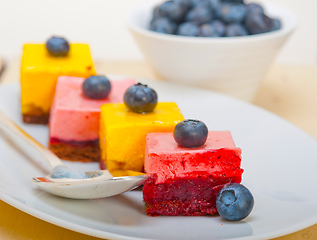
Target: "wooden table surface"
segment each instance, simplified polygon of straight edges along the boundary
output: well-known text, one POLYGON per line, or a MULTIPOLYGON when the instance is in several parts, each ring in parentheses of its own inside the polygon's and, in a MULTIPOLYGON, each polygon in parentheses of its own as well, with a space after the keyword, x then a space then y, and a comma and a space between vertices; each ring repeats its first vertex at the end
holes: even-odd
MULTIPOLYGON (((264 79, 261 87, 253 103, 278 115, 291 122, 312 136, 317 140, 317 67, 289 66, 283 66, 277 65, 271 67, 264 79)), ((12 207, 4 202, 0 201, 0 239, 11 240, 25 240, 29 239, 36 240, 57 240, 62 239, 73 240, 97 240, 97 238, 78 233, 59 227, 38 219, 12 207)), ((134 76, 144 78, 156 79, 157 78, 146 63, 142 62, 97 62, 96 65, 97 72, 101 74, 116 74, 134 76)), ((317 224, 308 228, 292 234, 274 239, 277 240, 317 240, 317 224)), ((0 79, 3 84, 19 80, 19 63, 16 61, 9 64, 0 79)))

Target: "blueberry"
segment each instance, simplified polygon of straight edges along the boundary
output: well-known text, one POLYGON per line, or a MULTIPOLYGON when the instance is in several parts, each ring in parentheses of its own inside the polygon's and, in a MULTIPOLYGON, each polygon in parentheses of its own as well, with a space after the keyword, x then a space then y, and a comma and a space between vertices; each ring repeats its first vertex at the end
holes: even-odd
POLYGON ((102 99, 106 98, 109 94, 111 90, 111 84, 107 77, 103 76, 91 76, 85 80, 82 86, 83 92, 86 97, 93 99, 102 99))
POLYGON ((264 10, 262 6, 258 4, 254 3, 250 3, 246 5, 247 13, 247 14, 254 13, 258 13, 263 14, 264 12, 264 10))
POLYGON ((186 11, 187 11, 193 7, 193 5, 192 0, 174 0, 174 3, 181 5, 185 10, 186 11))
POLYGON ((220 37, 220 36, 215 28, 211 24, 207 23, 200 26, 200 35, 198 36, 205 37, 220 37))
POLYGON ((152 89, 147 86, 140 83, 134 85, 127 89, 127 90, 124 95, 124 102, 128 108, 132 111, 136 113, 145 113, 152 112, 157 104, 157 93, 152 89))
POLYGON ((211 23, 211 24, 215 29, 217 33, 220 37, 223 37, 225 34, 226 30, 226 26, 224 22, 220 20, 216 20, 218 19, 214 20, 211 23))
POLYGON ((197 120, 187 119, 177 124, 175 127, 173 135, 174 135, 174 138, 178 145, 188 148, 193 148, 198 147, 204 145, 207 139, 208 133, 208 129, 206 125, 201 121, 197 120))
POLYGON ((231 37, 244 36, 248 35, 248 32, 246 28, 242 25, 238 23, 233 23, 235 24, 230 24, 227 26, 225 36, 227 37, 231 37))
POLYGON ((222 0, 223 2, 236 3, 242 3, 243 5, 244 1, 245 0, 222 0))
POLYGON ((153 19, 155 19, 161 17, 160 12, 160 6, 156 6, 153 10, 153 19))
POLYGON ((270 31, 274 31, 282 29, 281 28, 281 23, 279 19, 272 19, 272 26, 270 30, 270 31))
POLYGON ((66 56, 68 53, 70 49, 70 46, 67 40, 63 38, 59 37, 51 37, 46 43, 46 47, 49 53, 53 56, 59 57, 62 56, 66 56))
POLYGON ((211 21, 213 17, 212 12, 211 10, 207 8, 202 6, 199 6, 192 9, 187 13, 186 17, 186 21, 193 22, 199 25, 210 22, 211 21))
POLYGON ((197 24, 190 22, 186 22, 181 24, 180 24, 178 28, 177 33, 178 35, 187 36, 191 36, 195 37, 199 35, 200 31, 199 26, 197 24))
POLYGON ((216 199, 216 205, 219 215, 225 219, 229 221, 238 221, 243 219, 247 217, 251 212, 253 208, 254 203, 254 199, 250 191, 244 186, 240 184, 236 183, 232 183, 230 184, 226 184, 218 193, 216 199))
POLYGON ((175 33, 177 28, 177 24, 165 17, 160 17, 152 20, 150 26, 150 30, 161 33, 169 34, 173 34, 175 33))
POLYGON ((212 10, 216 10, 220 3, 220 0, 209 0, 210 4, 212 10))
POLYGON ((222 4, 220 8, 220 18, 225 22, 230 24, 231 23, 241 23, 244 19, 246 15, 246 8, 244 4, 238 3, 224 3, 226 4, 222 4))
POLYGON ((167 1, 165 2, 159 6, 158 11, 159 16, 162 17, 167 17, 168 15, 168 13, 170 5, 174 4, 173 1, 167 1))
POLYGON ((256 34, 265 33, 271 31, 273 24, 273 20, 264 14, 258 13, 252 13, 254 14, 249 14, 246 16, 245 23, 246 27, 248 30, 250 34, 256 34))
POLYGON ((192 5, 194 8, 197 7, 205 7, 211 9, 211 4, 209 0, 192 0, 192 5))
POLYGON ((169 5, 169 7, 167 11, 167 17, 172 20, 176 22, 180 22, 183 21, 184 17, 185 17, 186 13, 187 12, 185 7, 183 7, 183 5, 173 2, 173 3, 169 5))

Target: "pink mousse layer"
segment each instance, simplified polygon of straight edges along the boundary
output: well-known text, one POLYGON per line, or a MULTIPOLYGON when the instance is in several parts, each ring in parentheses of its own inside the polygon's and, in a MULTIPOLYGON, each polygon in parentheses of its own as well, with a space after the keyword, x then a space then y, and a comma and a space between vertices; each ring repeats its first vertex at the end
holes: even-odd
POLYGON ((99 128, 100 106, 106 103, 122 103, 124 94, 128 88, 136 83, 135 80, 131 79, 116 81, 110 81, 112 88, 110 93, 107 98, 99 100, 90 99, 84 96, 82 89, 82 85, 85 79, 85 78, 63 76, 58 78, 56 88, 56 90, 50 114, 49 126, 50 130, 50 138, 54 138, 67 141, 84 141, 95 140, 99 138, 99 128))
POLYGON ((210 131, 205 145, 197 148, 188 148, 180 147, 175 141, 173 137, 173 133, 151 133, 147 134, 146 141, 145 168, 146 173, 157 175, 156 184, 165 182, 168 179, 172 179, 176 177, 193 177, 211 175, 216 176, 220 174, 235 175, 241 175, 243 171, 240 167, 241 163, 241 148, 236 147, 229 131, 210 131))

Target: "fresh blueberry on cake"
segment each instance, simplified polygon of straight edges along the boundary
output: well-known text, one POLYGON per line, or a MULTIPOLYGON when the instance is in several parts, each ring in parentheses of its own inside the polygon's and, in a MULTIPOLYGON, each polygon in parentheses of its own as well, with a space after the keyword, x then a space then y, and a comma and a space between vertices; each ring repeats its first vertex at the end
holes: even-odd
POLYGON ((199 147, 205 144, 208 134, 208 129, 206 125, 201 121, 197 120, 187 119, 177 124, 174 130, 174 131, 173 135, 175 140, 180 146, 188 148, 192 148, 199 147))
POLYGON ((46 46, 46 47, 48 51, 52 56, 59 57, 63 57, 67 55, 70 49, 70 46, 68 42, 65 38, 57 37, 52 37, 47 41, 46 46))
POLYGON ((254 204, 254 200, 253 196, 249 190, 244 186, 240 184, 236 183, 230 183, 232 184, 227 184, 218 192, 216 200, 216 204, 219 215, 225 219, 229 221, 238 221, 243 219, 247 217, 251 213, 254 204))
POLYGON ((156 106, 157 104, 157 93, 152 89, 147 86, 140 83, 137 84, 132 86, 125 92, 124 97, 124 102, 128 108, 132 111, 136 113, 145 113, 152 112, 156 106))
MULTIPOLYGON (((243 169, 241 169, 241 149, 235 146, 231 135, 229 131, 209 131, 207 138, 202 145, 194 148, 184 147, 178 144, 175 140, 172 132, 160 133, 149 133, 146 137, 146 150, 144 163, 145 171, 150 177, 145 183, 143 190, 143 195, 146 206, 146 213, 151 216, 165 215, 176 216, 181 215, 192 216, 212 214, 217 213, 216 201, 216 197, 220 189, 225 185, 229 183, 240 183, 242 177, 243 169)), ((196 131, 201 137, 205 135, 205 127, 199 127, 196 131)))
POLYGON ((106 98, 109 94, 111 90, 111 84, 108 78, 104 76, 91 76, 85 80, 82 86, 84 95, 89 98, 94 99, 102 99, 106 98))

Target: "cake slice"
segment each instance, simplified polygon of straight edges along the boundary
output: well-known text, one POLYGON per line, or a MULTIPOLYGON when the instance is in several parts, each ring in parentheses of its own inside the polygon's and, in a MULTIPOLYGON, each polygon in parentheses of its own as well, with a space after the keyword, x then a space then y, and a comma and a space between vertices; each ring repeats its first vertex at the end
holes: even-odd
POLYGON ((146 141, 145 164, 145 172, 150 175, 150 179, 145 183, 143 190, 144 201, 146 202, 146 210, 147 214, 152 216, 163 215, 170 215, 174 216, 183 215, 199 215, 214 214, 217 212, 216 205, 216 195, 223 185, 229 183, 240 183, 243 171, 240 167, 241 163, 241 149, 235 146, 229 131, 209 131, 206 143, 203 146, 195 148, 187 148, 181 147, 175 142, 172 132, 168 133, 153 133, 147 134, 146 141))
POLYGON ((100 161, 99 130, 100 106, 106 103, 123 103, 123 96, 126 90, 136 82, 132 79, 113 81, 110 80, 111 86, 111 91, 107 98, 101 99, 99 100, 87 98, 83 93, 82 86, 85 78, 63 76, 58 78, 56 87, 56 91, 52 107, 50 112, 49 131, 50 129, 49 149, 53 151, 56 155, 63 159, 77 161, 100 161))
POLYGON ((23 119, 24 123, 30 123, 47 124, 49 119, 49 114, 53 99, 56 85, 57 78, 60 76, 70 76, 83 77, 85 78, 96 74, 96 73, 88 44, 81 44, 70 44, 70 49, 67 56, 61 57, 52 56, 46 48, 45 44, 25 44, 23 47, 22 61, 20 74, 21 88, 21 103, 23 119))
POLYGON ((107 168, 113 176, 136 175, 142 174, 144 171, 144 158, 145 150, 146 134, 154 132, 171 132, 180 121, 184 120, 180 110, 176 104, 172 102, 159 102, 153 111, 142 114, 133 112, 127 108, 126 104, 104 104, 101 108, 100 133, 101 163, 101 169, 107 168))

